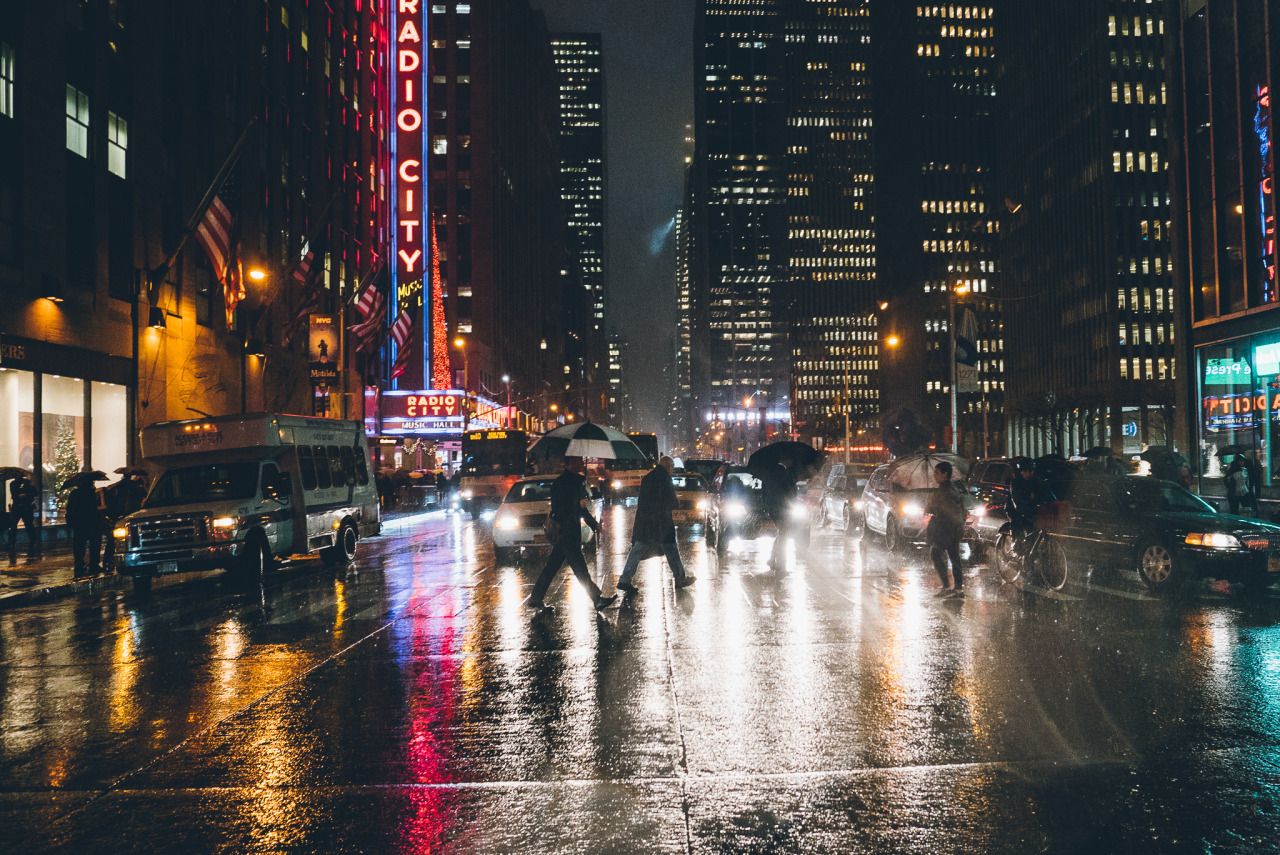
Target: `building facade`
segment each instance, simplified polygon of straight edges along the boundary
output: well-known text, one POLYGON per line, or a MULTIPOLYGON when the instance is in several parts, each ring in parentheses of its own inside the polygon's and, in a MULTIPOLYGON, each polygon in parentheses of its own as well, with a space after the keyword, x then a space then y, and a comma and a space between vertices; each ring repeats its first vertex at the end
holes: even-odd
POLYGON ((154 421, 267 410, 361 417, 360 372, 368 358, 337 350, 338 385, 311 385, 307 334, 297 334, 299 262, 311 250, 308 284, 318 283, 317 312, 339 311, 381 256, 386 241, 384 111, 380 97, 382 75, 359 46, 386 42, 382 22, 369 4, 288 2, 275 4, 141 0, 129 4, 85 1, 59 5, 5 4, 0 12, 0 243, 0 464, 34 469, 46 523, 61 520, 60 479, 85 466, 109 471, 137 460, 137 429, 154 421), (231 253, 243 285, 224 289, 199 242, 184 238, 214 191, 230 213, 231 253), (220 187, 213 182, 224 164, 233 166, 220 187))
POLYGON ((1175 353, 1173 278, 1171 274, 1169 154, 1165 76, 1166 16, 1176 4, 1165 2, 1137 4, 1115 0, 1073 0, 1027 7, 1010 3, 1001 16, 1000 147, 1004 193, 1022 203, 1020 211, 1006 220, 1001 262, 1004 277, 1007 397, 1010 414, 1008 451, 1027 455, 1081 453, 1093 446, 1106 446, 1121 454, 1139 454, 1146 446, 1177 445, 1174 384, 1179 368, 1175 353))
POLYGON ((1181 365, 1189 366, 1178 378, 1180 407, 1188 414, 1188 455, 1203 492, 1222 494, 1222 477, 1234 445, 1260 464, 1263 497, 1276 498, 1280 467, 1276 438, 1280 431, 1280 293, 1277 289, 1272 87, 1277 80, 1275 40, 1276 5, 1262 1, 1227 4, 1188 0, 1180 4, 1172 32, 1172 127, 1175 140, 1173 233, 1177 294, 1187 322, 1179 325, 1181 365))

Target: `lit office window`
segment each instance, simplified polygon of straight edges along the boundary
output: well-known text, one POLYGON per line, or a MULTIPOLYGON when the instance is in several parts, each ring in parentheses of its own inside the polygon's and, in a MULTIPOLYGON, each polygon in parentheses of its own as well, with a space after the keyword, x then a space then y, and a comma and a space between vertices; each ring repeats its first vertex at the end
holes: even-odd
POLYGON ((89 97, 68 83, 66 87, 66 145, 69 150, 85 158, 89 158, 89 97))
POLYGON ((113 174, 121 178, 126 178, 126 159, 128 143, 127 121, 109 110, 107 128, 108 154, 108 170, 113 174))
POLYGON ((6 43, 0 42, 0 114, 10 118, 14 118, 14 101, 16 57, 14 48, 6 43))

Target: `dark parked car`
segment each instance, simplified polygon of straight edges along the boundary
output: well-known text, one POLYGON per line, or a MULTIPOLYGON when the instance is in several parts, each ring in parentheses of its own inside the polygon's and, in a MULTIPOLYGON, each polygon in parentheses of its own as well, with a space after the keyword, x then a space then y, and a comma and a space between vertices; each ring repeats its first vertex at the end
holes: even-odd
POLYGON ((1280 527, 1248 518, 1224 514, 1177 484, 1148 477, 1128 476, 1077 477, 1067 493, 1069 511, 1057 534, 1070 558, 1087 558, 1095 563, 1135 569, 1149 588, 1158 592, 1176 588, 1198 577, 1229 579, 1261 586, 1280 579, 1280 527))
POLYGON ((1005 509, 1008 494, 1009 484, 1016 475, 1014 461, 1010 458, 993 458, 975 461, 966 480, 970 490, 980 504, 973 510, 972 521, 977 543, 986 549, 995 545, 1001 527, 1009 521, 1005 509))
POLYGON ((710 485, 716 485, 718 477, 727 464, 718 458, 693 458, 683 460, 683 467, 686 472, 698 474, 710 485))

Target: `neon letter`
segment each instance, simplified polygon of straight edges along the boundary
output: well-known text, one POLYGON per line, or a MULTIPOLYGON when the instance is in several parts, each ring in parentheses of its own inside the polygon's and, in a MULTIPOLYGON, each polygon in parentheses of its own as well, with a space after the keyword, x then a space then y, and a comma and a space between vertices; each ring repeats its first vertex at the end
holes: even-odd
POLYGON ((416 70, 420 65, 420 56, 418 52, 410 50, 401 50, 399 53, 399 71, 404 72, 410 72, 416 70))
POLYGON ((412 19, 407 19, 404 24, 397 38, 397 42, 401 43, 410 41, 417 42, 422 42, 412 19))
POLYGON ((419 225, 419 221, 413 220, 401 220, 400 225, 406 228, 406 242, 412 242, 414 238, 413 232, 415 227, 419 225))
POLYGON ((398 253, 406 265, 407 272, 411 273, 414 272, 414 265, 421 255, 421 250, 415 249, 411 255, 405 249, 400 249, 398 253))
POLYGON ((411 109, 401 110, 397 118, 397 123, 400 129, 407 132, 416 131, 421 125, 421 115, 418 111, 411 109))
POLYGON ((401 13, 411 13, 416 14, 418 11, 418 0, 399 0, 399 6, 398 11, 401 13))
POLYGON ((411 173, 410 170, 415 169, 420 166, 420 162, 413 159, 409 159, 402 162, 399 168, 399 175, 401 179, 407 182, 416 182, 421 180, 421 173, 411 173))

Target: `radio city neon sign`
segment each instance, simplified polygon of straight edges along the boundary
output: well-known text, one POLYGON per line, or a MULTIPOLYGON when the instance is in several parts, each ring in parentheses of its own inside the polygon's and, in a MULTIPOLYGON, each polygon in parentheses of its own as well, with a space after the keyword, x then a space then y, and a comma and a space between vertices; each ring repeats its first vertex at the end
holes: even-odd
POLYGON ((1254 120, 1254 129, 1259 141, 1259 149, 1262 165, 1262 175, 1259 185, 1262 240, 1263 244, 1262 265, 1264 301, 1269 302, 1276 299, 1276 275, 1275 262, 1276 240, 1276 225, 1273 199, 1274 185, 1274 161, 1271 136, 1271 110, 1269 86, 1258 86, 1256 91, 1257 99, 1257 110, 1254 120))
POLYGON ((424 256, 426 230, 424 226, 426 213, 423 160, 423 128, 425 100, 425 17, 419 10, 419 0, 397 0, 395 79, 395 174, 397 178, 395 211, 398 273, 406 277, 420 276, 427 260, 424 256))
POLYGON ((405 419, 446 418, 462 414, 462 400, 461 395, 420 393, 402 396, 398 395, 384 397, 384 417, 405 419))
MULTIPOLYGON (((1240 415, 1258 412, 1265 413, 1268 409, 1268 393, 1256 393, 1252 395, 1208 396, 1202 398, 1206 416, 1225 416, 1240 415)), ((1280 413, 1280 393, 1274 393, 1269 407, 1272 413, 1280 413)))

